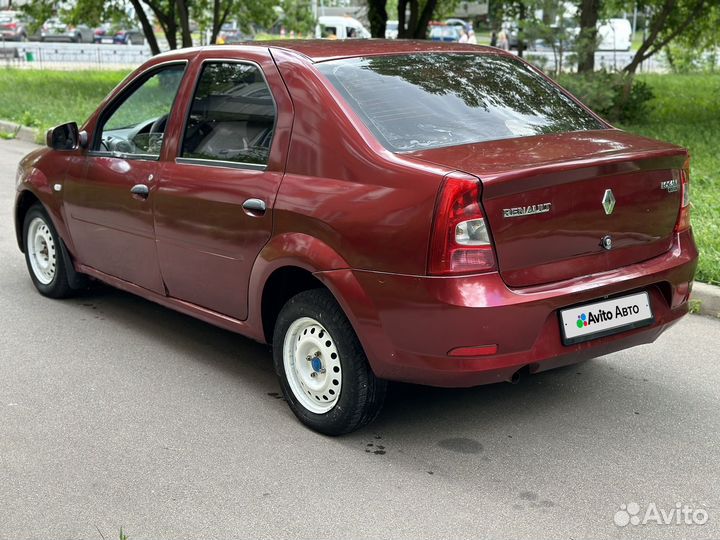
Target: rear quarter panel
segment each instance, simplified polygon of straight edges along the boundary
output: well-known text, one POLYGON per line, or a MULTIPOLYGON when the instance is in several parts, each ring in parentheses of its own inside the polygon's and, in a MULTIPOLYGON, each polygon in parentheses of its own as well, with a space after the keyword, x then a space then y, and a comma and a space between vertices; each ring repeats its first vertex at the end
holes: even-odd
POLYGON ((387 151, 371 135, 360 120, 309 61, 305 61, 291 53, 273 50, 273 55, 294 102, 295 116, 285 177, 278 193, 274 208, 274 234, 300 233, 320 240, 338 253, 351 268, 411 274, 425 274, 428 246, 435 202, 440 182, 447 169, 433 165, 419 164, 387 151))

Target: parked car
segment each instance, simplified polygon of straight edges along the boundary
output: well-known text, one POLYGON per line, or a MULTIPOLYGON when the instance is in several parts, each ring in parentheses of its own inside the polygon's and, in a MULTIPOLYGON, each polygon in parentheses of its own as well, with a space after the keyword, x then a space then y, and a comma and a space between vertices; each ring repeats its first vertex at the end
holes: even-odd
POLYGON ((66 41, 78 43, 92 43, 94 40, 94 31, 86 25, 81 24, 76 26, 66 24, 58 18, 51 18, 46 21, 41 28, 39 37, 40 41, 66 41))
POLYGON ((26 17, 21 12, 13 11, 0 11, 0 40, 11 41, 27 41, 30 34, 28 28, 26 17))
POLYGON ((93 42, 97 44, 114 44, 114 31, 112 25, 108 23, 105 23, 100 26, 94 30, 93 42))
POLYGON ((690 226, 688 152, 683 148, 614 129, 532 66, 504 51, 468 45, 409 41, 282 41, 253 46, 184 49, 154 56, 121 83, 81 127, 67 123, 48 131, 47 147, 33 151, 19 163, 14 215, 17 239, 36 289, 52 299, 72 295, 90 277, 272 346, 274 365, 286 402, 301 421, 324 434, 342 434, 370 422, 381 409, 388 379, 453 388, 506 381, 652 341, 686 314, 698 255, 690 226))
POLYGON ((460 40, 462 30, 460 26, 454 25, 434 25, 429 27, 429 31, 428 33, 430 41, 451 42, 456 42, 460 40))
POLYGON ((247 40, 246 38, 236 22, 222 24, 222 26, 216 42, 218 44, 237 44, 247 40))
POLYGON ((121 29, 116 31, 113 37, 113 43, 127 45, 143 45, 145 41, 144 33, 140 29, 133 28, 129 29, 121 29))
POLYGON ((398 35, 399 27, 399 20, 389 20, 386 22, 385 39, 397 39, 398 35))
POLYGON ((316 38, 331 39, 355 39, 360 38, 364 39, 372 37, 370 33, 359 21, 351 17, 343 16, 319 16, 316 28, 316 38))
POLYGON ((469 22, 462 19, 456 18, 449 18, 444 21, 444 25, 453 26, 457 26, 464 30, 468 32, 474 28, 472 22, 469 22))
POLYGON ((598 24, 598 50, 611 50, 630 51, 632 43, 632 27, 628 19, 616 18, 605 20, 598 24))

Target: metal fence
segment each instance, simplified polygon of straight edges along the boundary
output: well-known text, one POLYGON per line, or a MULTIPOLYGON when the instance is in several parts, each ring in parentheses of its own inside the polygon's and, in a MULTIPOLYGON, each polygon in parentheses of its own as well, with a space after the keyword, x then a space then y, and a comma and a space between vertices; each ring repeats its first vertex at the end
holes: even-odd
MULTIPOLYGON (((0 61, 9 66, 30 69, 62 69, 71 70, 94 69, 128 69, 139 65, 152 56, 150 50, 147 46, 28 42, 24 43, 2 42, 0 46, 0 61)), ((620 70, 632 60, 634 53, 622 51, 598 51, 595 56, 596 69, 620 70)), ((526 51, 524 55, 527 60, 547 71, 555 71, 560 58, 551 51, 526 51)), ((640 65, 638 72, 665 72, 668 68, 663 56, 656 55, 640 65)), ((575 67, 575 53, 565 51, 562 62, 563 71, 572 71, 575 67)))
POLYGON ((150 49, 144 46, 90 44, 25 42, 21 43, 3 42, 0 46, 0 58, 8 66, 31 69, 55 69, 59 70, 98 69, 125 69, 135 67, 151 57, 150 49))
MULTIPOLYGON (((564 52, 562 56, 562 63, 559 56, 551 51, 526 51, 523 58, 546 71, 557 71, 557 64, 560 63, 563 71, 574 71, 577 66, 576 54, 572 52, 564 52)), ((595 70, 604 69, 610 71, 620 71, 631 62, 635 53, 631 51, 597 51, 595 55, 595 70)), ((658 54, 641 63, 636 72, 666 72, 669 68, 663 54, 658 54)))

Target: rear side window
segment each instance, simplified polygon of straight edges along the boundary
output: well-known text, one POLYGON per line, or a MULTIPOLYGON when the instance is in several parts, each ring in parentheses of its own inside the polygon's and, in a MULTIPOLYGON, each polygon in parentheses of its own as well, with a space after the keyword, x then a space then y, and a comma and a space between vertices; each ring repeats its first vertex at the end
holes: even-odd
POLYGON ((347 59, 317 64, 318 68, 340 92, 382 144, 391 151, 402 152, 525 136, 605 128, 602 124, 557 87, 517 60, 494 54, 457 54, 436 53, 347 59))
POLYGON ((182 157, 254 165, 267 165, 275 121, 275 108, 272 96, 259 67, 253 64, 226 62, 212 62, 204 65, 193 99, 183 139, 182 157))

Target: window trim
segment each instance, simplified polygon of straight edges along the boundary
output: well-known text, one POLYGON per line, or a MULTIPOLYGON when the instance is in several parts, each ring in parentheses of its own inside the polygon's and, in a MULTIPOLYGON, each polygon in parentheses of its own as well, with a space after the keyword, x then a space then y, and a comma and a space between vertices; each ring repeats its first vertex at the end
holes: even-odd
POLYGON ((201 166, 214 166, 226 168, 261 171, 265 171, 268 165, 251 163, 218 160, 199 158, 176 157, 175 162, 179 164, 201 166))
POLYGON ((121 92, 112 99, 99 115, 95 127, 91 145, 86 155, 92 157, 107 157, 128 160, 153 161, 159 161, 165 144, 164 136, 159 155, 126 153, 104 150, 94 150, 93 148, 100 143, 102 136, 102 129, 107 121, 125 101, 157 72, 174 65, 183 65, 183 71, 180 83, 172 102, 168 116, 168 124, 177 104, 178 97, 187 73, 187 68, 189 63, 187 59, 171 60, 153 65, 134 78, 121 92))
POLYGON ((253 66, 258 70, 269 91, 273 105, 274 113, 274 119, 270 144, 270 152, 276 139, 276 130, 278 121, 279 111, 276 100, 271 87, 260 64, 254 61, 245 59, 223 58, 214 58, 203 58, 193 89, 189 102, 189 106, 185 117, 175 160, 175 164, 181 164, 201 166, 213 166, 245 170, 264 171, 268 169, 268 163, 263 164, 217 160, 211 159, 183 157, 184 140, 186 131, 192 110, 192 106, 206 65, 211 63, 242 64, 253 66))

